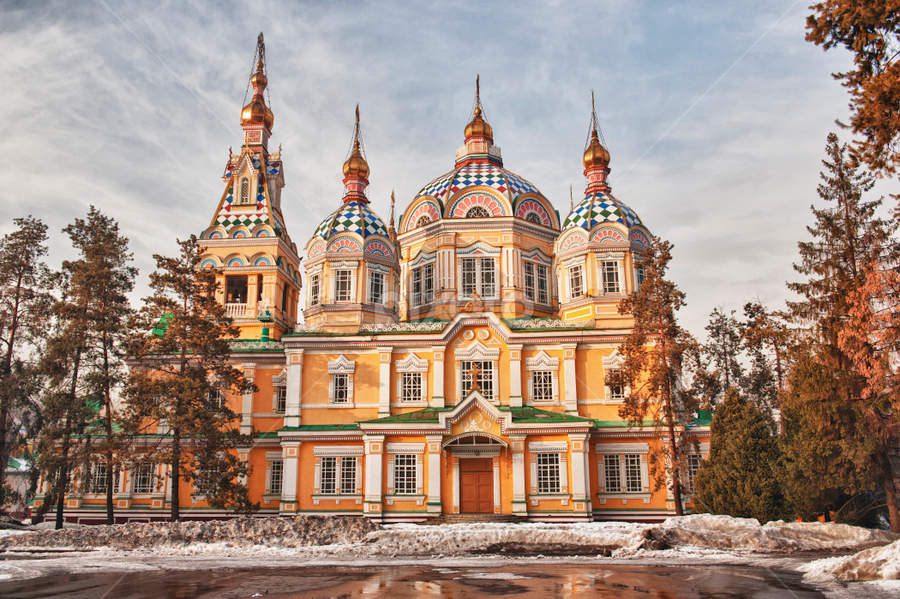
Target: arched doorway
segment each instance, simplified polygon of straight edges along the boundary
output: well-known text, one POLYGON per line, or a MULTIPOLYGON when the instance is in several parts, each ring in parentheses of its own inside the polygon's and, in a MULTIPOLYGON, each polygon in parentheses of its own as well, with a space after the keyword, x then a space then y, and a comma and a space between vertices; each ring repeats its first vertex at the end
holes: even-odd
POLYGON ((444 442, 443 449, 450 452, 452 456, 454 483, 454 513, 473 514, 487 514, 500 513, 500 457, 502 450, 509 445, 498 437, 483 432, 470 432, 455 436, 444 442))

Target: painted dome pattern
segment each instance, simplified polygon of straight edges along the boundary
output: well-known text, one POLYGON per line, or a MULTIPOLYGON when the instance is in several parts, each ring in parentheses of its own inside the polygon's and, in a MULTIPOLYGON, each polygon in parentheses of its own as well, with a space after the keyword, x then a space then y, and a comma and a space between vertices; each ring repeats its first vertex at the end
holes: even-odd
POLYGON ((350 201, 328 216, 315 230, 314 237, 320 237, 326 240, 335 235, 344 232, 351 232, 366 238, 371 235, 377 235, 388 236, 388 229, 379 216, 365 205, 356 201, 350 201))
POLYGON ((590 192, 583 200, 576 205, 564 221, 563 230, 580 227, 586 230, 591 230, 594 226, 606 222, 615 222, 623 224, 629 228, 635 225, 644 225, 637 213, 624 203, 610 195, 602 192, 590 192))
POLYGON ((511 205, 518 196, 527 193, 543 195, 534 185, 522 177, 508 170, 492 164, 469 164, 451 171, 428 184, 417 194, 415 199, 424 196, 431 196, 443 202, 448 198, 469 187, 478 186, 486 186, 506 196, 511 205))

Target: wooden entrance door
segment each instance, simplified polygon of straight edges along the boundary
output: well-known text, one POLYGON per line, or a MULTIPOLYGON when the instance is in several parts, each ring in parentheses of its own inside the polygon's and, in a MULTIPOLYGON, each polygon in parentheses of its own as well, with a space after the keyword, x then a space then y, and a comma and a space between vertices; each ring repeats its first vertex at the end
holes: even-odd
POLYGON ((460 490, 461 500, 460 513, 493 513, 493 458, 460 459, 460 490))

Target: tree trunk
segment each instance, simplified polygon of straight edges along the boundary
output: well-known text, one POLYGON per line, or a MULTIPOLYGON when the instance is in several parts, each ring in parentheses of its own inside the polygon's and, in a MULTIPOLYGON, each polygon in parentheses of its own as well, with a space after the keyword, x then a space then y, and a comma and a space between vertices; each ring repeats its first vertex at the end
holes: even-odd
POLYGON ((64 514, 64 506, 69 473, 69 462, 68 458, 70 450, 71 424, 71 417, 67 416, 66 421, 66 432, 61 450, 62 456, 61 468, 57 477, 57 499, 58 497, 55 528, 58 530, 63 528, 64 514))
POLYGON ((171 521, 175 522, 180 520, 180 498, 179 494, 180 486, 180 469, 181 459, 180 436, 177 431, 173 431, 173 448, 170 480, 171 490, 171 521))
POLYGON ((672 468, 673 494, 675 505, 676 516, 683 516, 684 514, 681 495, 680 474, 678 466, 677 443, 675 437, 675 428, 673 420, 669 418, 668 426, 669 430, 669 442, 672 468))
MULTIPOLYGON (((6 466, 8 461, 7 454, 9 450, 7 442, 7 435, 11 400, 3 384, 4 389, 0 394, 0 490, 4 489, 6 474, 6 466)), ((11 373, 11 368, 17 332, 18 327, 19 309, 21 302, 23 278, 23 274, 20 270, 17 280, 12 319, 9 335, 7 342, 7 352, 3 362, 3 369, 0 375, 4 379, 8 379, 11 373)), ((0 501, 0 514, 5 512, 0 501)))
POLYGON ((106 411, 105 425, 106 441, 107 485, 106 494, 107 520, 107 524, 111 525, 115 523, 113 498, 114 477, 113 475, 114 453, 112 442, 113 433, 112 422, 112 415, 111 392, 109 378, 108 340, 106 331, 104 331, 102 337, 103 346, 104 388, 104 396, 106 411))
POLYGON ((900 509, 898 509, 896 483, 895 485, 893 470, 889 456, 883 453, 880 457, 883 482, 885 490, 886 501, 888 509, 891 529, 893 533, 900 533, 900 509))

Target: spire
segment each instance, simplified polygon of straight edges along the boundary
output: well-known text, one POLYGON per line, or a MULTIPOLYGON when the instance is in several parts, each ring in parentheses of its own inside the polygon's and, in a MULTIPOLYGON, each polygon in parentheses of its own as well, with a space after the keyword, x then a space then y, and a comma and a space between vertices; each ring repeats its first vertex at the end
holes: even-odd
POLYGON ((252 85, 254 94, 250 102, 243 107, 241 114, 241 124, 245 127, 263 124, 271 132, 274 120, 274 115, 266 103, 264 93, 267 87, 265 48, 263 33, 259 33, 255 55, 255 72, 251 75, 248 87, 252 85))
POLYGON ((480 99, 480 75, 476 75, 476 92, 474 110, 474 116, 465 129, 465 137, 467 141, 472 138, 485 138, 493 142, 492 126, 483 118, 483 110, 480 99))
POLYGON ((397 239, 397 232, 395 228, 395 195, 394 190, 392 190, 391 199, 391 208, 389 224, 389 237, 396 245, 397 239))
POLYGON ((344 182, 346 189, 344 202, 355 200, 368 203, 365 193, 368 183, 369 167, 365 159, 361 136, 359 107, 357 103, 355 115, 356 119, 350 155, 343 165, 344 182))
POLYGON ((574 205, 573 188, 572 184, 570 184, 570 214, 574 209, 574 205))
POLYGON ((591 97, 591 121, 589 138, 583 156, 584 173, 588 180, 588 189, 595 188, 599 191, 609 191, 607 176, 609 172, 610 152, 605 148, 606 143, 599 128, 594 101, 594 94, 592 90, 591 97))

